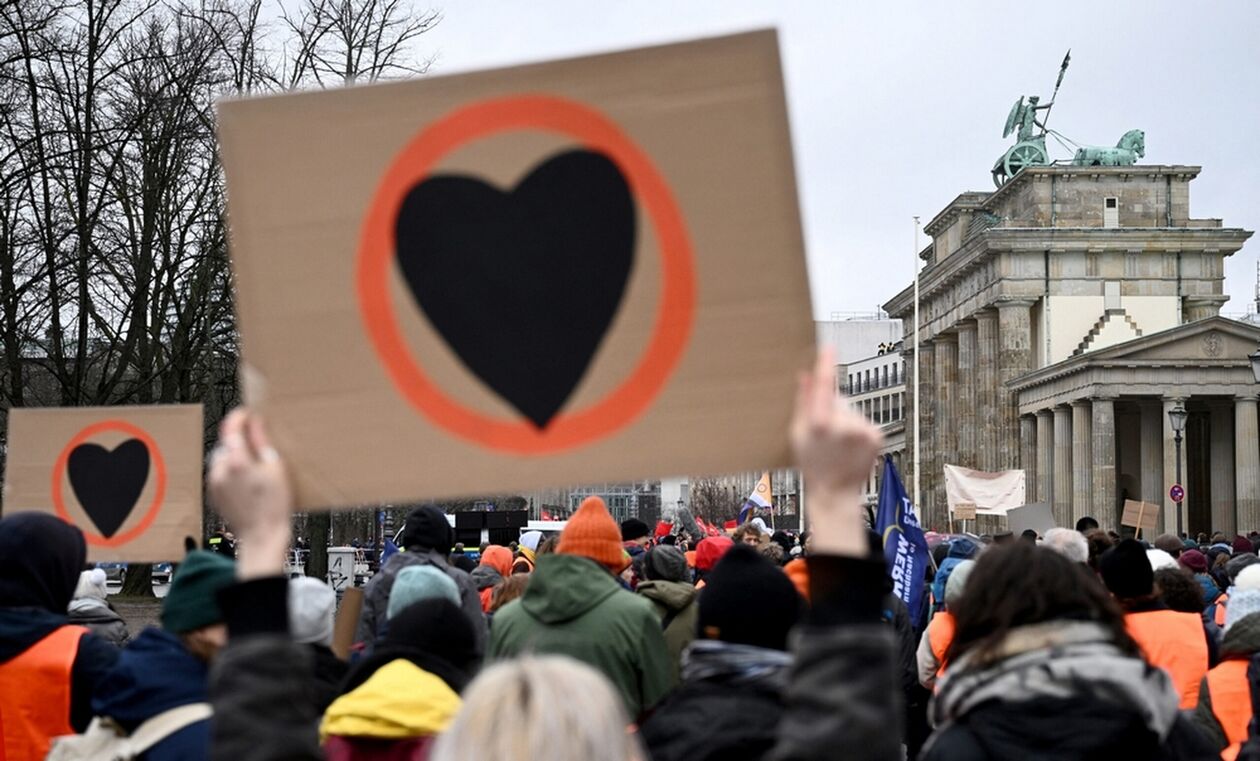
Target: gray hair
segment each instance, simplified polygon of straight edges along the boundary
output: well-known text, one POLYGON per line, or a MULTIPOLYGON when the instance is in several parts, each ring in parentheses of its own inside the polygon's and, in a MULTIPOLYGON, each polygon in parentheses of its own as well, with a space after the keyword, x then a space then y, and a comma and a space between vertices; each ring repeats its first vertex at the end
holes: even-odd
POLYGON ((629 718, 620 696, 600 673, 579 661, 563 656, 530 656, 499 662, 482 671, 464 693, 462 709, 434 746, 431 761, 460 761, 470 759, 546 758, 550 761, 640 761, 647 758, 635 735, 628 733, 629 718))
POLYGON ((1058 527, 1047 530, 1043 540, 1044 546, 1062 555, 1072 561, 1084 564, 1088 562, 1089 554, 1088 542, 1082 534, 1072 529, 1058 527))

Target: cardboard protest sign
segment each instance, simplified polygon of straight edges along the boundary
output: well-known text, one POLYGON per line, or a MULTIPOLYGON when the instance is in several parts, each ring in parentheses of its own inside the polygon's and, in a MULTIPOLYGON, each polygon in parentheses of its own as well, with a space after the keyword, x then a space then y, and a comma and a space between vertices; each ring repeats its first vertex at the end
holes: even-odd
POLYGON ((1046 531, 1057 526, 1054 518, 1051 504, 1043 502, 1024 505, 1007 511, 1008 527, 1016 535, 1021 534, 1024 530, 1031 529, 1037 532, 1038 536, 1044 536, 1046 531))
POLYGON ((185 554, 185 537, 201 537, 203 438, 201 405, 152 406, 85 408, 14 408, 9 411, 7 457, 3 490, 3 515, 29 510, 50 513, 82 529, 91 561, 152 561, 177 560, 185 554))
POLYGON ((977 506, 973 503, 959 503, 953 507, 953 516, 955 520, 975 520, 977 513, 977 506))
POLYGON ((1120 522, 1121 525, 1134 527, 1140 531, 1155 531, 1161 507, 1152 503, 1130 500, 1125 500, 1124 507, 1120 522))
POLYGON ((777 42, 773 31, 410 82, 221 103, 220 140, 227 179, 245 395, 262 412, 294 475, 299 503, 305 508, 523 490, 561 484, 779 467, 789 462, 785 433, 795 391, 795 371, 809 365, 814 339, 777 42))

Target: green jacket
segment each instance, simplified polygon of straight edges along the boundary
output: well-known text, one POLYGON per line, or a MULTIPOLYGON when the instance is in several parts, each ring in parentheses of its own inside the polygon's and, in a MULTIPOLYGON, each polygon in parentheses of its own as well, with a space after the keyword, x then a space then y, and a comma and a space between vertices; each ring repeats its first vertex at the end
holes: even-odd
POLYGON ((660 622, 650 602, 623 589, 610 573, 593 561, 579 556, 549 554, 540 557, 524 596, 500 609, 494 616, 488 652, 488 659, 511 658, 525 653, 565 655, 587 663, 603 673, 621 693, 632 720, 638 717, 667 694, 672 687, 669 658, 660 622))
POLYGON ((664 627, 663 634, 670 657, 671 677, 674 684, 679 682, 681 652, 695 639, 698 615, 697 590, 693 585, 679 582, 659 580, 650 580, 639 583, 636 593, 652 601, 657 615, 663 625, 668 618, 668 625, 664 627))

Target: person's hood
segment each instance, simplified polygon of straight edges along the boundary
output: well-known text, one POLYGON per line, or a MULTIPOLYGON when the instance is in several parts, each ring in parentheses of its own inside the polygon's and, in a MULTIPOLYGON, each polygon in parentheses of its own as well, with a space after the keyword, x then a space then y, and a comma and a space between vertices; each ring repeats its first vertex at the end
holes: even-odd
POLYGON ((1014 628, 983 663, 978 660, 976 651, 967 652, 951 664, 940 681, 930 710, 934 724, 939 727, 985 706, 1000 706, 1000 710, 987 712, 1008 716, 1010 726, 989 728, 995 733, 1025 731, 1024 743, 1035 748, 1055 738, 1036 736, 1042 731, 1062 730, 1062 723, 1037 721, 1047 703, 1063 709, 1075 705, 1100 717, 1099 724, 1112 725, 1101 717, 1116 717, 1121 727, 1136 716, 1161 742, 1167 737, 1179 713, 1179 697, 1167 673, 1137 657, 1126 656, 1112 643, 1109 631, 1098 623, 1057 620, 1014 628))
POLYGON ((5 663, 25 651, 59 627, 68 623, 65 613, 55 613, 39 608, 30 608, 0 608, 0 664, 5 663))
POLYGON ((979 547, 977 543, 966 537, 959 537, 951 541, 947 558, 969 559, 975 556, 979 547))
POLYGON ((461 698, 441 678, 421 669, 406 659, 397 659, 380 668, 360 686, 336 699, 327 709, 319 728, 321 740, 330 736, 402 739, 435 735, 445 730, 461 707, 461 698))
POLYGON ((501 577, 505 577, 511 573, 511 568, 514 560, 512 551, 506 547, 498 545, 489 545, 481 556, 479 567, 488 567, 498 572, 501 577))
POLYGON ((1221 644, 1221 657, 1238 656, 1249 656, 1255 653, 1260 653, 1260 613, 1254 613, 1245 616, 1236 621, 1225 630, 1221 644))
POLYGON ((689 605, 696 599, 698 590, 692 585, 679 582, 659 580, 650 580, 640 582, 636 589, 637 593, 660 604, 670 611, 681 611, 689 605))
POLYGON ((522 608, 532 617, 545 624, 555 624, 570 621, 586 613, 612 595, 624 589, 607 570, 591 559, 573 555, 548 554, 540 557, 527 589, 521 601, 522 608))
POLYGON ((443 510, 433 505, 425 505, 412 510, 406 517, 401 538, 405 549, 411 549, 416 547, 433 550, 448 555, 453 544, 453 531, 443 510))
POLYGON ((50 515, 39 513, 16 513, 0 520, 0 608, 39 608, 58 614, 64 613, 72 598, 86 560, 86 544, 81 530, 50 515))
POLYGON ((104 601, 92 598, 81 598, 72 601, 67 609, 74 623, 80 624, 89 623, 105 623, 121 619, 120 615, 115 611, 104 601))
POLYGON ((131 731, 146 720, 171 708, 207 700, 208 666, 187 650, 176 636, 150 626, 121 651, 116 665, 98 682, 92 703, 94 715, 111 717, 125 729, 131 731))
POLYGON ((470 574, 470 576, 476 586, 477 591, 493 587, 502 582, 503 576, 499 570, 487 565, 478 565, 470 574))
POLYGON ((708 639, 697 639, 683 651, 681 658, 681 678, 685 682, 705 681, 743 687, 750 686, 780 692, 786 687, 789 669, 792 663, 792 655, 785 651, 708 639))

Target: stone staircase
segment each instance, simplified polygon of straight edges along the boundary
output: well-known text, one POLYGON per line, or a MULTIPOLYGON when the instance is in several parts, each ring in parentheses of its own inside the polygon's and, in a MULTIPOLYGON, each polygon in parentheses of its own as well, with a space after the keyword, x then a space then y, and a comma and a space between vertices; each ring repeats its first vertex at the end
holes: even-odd
POLYGON ((1091 346, 1110 322, 1117 319, 1123 319, 1127 325, 1137 337, 1142 336, 1142 331, 1123 308, 1105 310, 1104 315, 1095 324, 1072 353, 1072 356, 1079 356, 1090 350, 1091 346))

